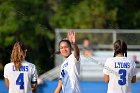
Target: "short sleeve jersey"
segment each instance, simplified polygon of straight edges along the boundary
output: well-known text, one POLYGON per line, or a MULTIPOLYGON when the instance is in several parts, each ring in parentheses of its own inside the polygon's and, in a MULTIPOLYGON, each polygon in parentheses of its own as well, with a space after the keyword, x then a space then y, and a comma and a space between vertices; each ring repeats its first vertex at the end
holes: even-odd
POLYGON ((37 77, 38 79, 37 71, 35 65, 26 61, 23 61, 22 63, 22 67, 21 65, 20 71, 15 70, 14 63, 12 62, 5 65, 4 70, 4 77, 8 79, 9 81, 9 93, 32 93, 31 84, 36 83, 37 83, 37 77))
POLYGON ((132 77, 136 75, 136 66, 135 62, 132 61, 125 57, 112 57, 114 58, 109 58, 107 59, 105 64, 104 66, 103 73, 107 75, 109 75, 108 91, 107 93, 131 93, 131 83, 132 77))
POLYGON ((77 60, 74 55, 75 54, 72 54, 66 59, 65 60, 61 66, 60 80, 62 81, 62 89, 63 93, 81 93, 79 84, 79 80, 80 68, 80 62, 78 61, 77 60))

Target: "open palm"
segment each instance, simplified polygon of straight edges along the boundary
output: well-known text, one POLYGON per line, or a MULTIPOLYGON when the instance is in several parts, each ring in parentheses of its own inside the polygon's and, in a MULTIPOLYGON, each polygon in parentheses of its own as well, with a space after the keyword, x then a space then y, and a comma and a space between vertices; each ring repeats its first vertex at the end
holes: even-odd
POLYGON ((68 32, 68 37, 69 41, 73 44, 75 43, 75 32, 71 31, 72 32, 68 32))

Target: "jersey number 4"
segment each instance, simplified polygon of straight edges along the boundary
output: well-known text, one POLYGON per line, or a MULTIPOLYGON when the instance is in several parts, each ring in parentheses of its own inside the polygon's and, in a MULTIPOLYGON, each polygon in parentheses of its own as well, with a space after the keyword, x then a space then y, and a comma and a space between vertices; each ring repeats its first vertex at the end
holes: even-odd
POLYGON ((119 72, 120 76, 120 80, 118 82, 119 85, 125 85, 126 83, 126 70, 124 69, 120 69, 119 72))
POLYGON ((20 73, 16 81, 16 85, 20 85, 20 89, 24 89, 24 74, 22 73, 20 73))

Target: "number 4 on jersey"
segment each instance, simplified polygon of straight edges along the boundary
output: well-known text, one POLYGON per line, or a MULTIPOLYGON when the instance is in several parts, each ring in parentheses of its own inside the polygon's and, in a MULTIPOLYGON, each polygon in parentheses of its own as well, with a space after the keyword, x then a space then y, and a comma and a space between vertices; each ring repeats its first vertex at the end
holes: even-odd
POLYGON ((20 89, 24 89, 24 74, 22 73, 20 73, 16 81, 16 85, 20 85, 20 89))

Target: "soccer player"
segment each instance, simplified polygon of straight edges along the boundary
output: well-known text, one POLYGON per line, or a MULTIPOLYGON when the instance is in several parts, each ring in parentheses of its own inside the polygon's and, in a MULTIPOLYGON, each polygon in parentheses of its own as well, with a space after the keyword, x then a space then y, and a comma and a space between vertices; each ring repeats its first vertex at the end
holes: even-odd
POLYGON ((75 32, 69 32, 68 35, 68 39, 70 40, 61 40, 59 43, 59 49, 60 53, 65 59, 62 65, 61 64, 61 69, 60 78, 58 82, 58 85, 54 93, 60 93, 60 92, 62 88, 63 93, 81 93, 79 83, 79 77, 80 69, 79 54, 79 50, 77 44, 75 42, 75 32), (72 47, 74 51, 74 53, 72 53, 72 52, 72 47))
POLYGON ((114 56, 113 58, 109 58, 107 59, 105 64, 104 67, 103 71, 104 75, 104 81, 107 82, 108 82, 108 89, 107 93, 131 93, 131 83, 135 83, 136 81, 136 67, 135 62, 134 62, 127 58, 127 46, 125 42, 121 40, 117 40, 114 44, 114 56))
POLYGON ((37 71, 35 65, 26 61, 25 60, 26 52, 27 50, 24 45, 23 46, 20 42, 16 42, 14 45, 11 56, 11 62, 5 65, 4 70, 4 78, 6 86, 9 90, 9 93, 32 93, 32 89, 33 90, 36 88, 37 84, 37 77, 38 79, 37 71))

